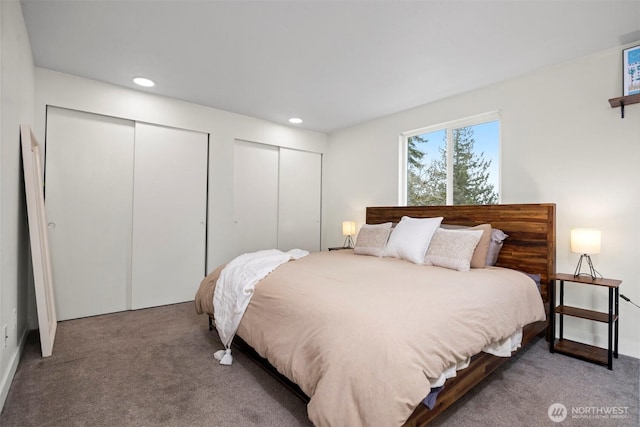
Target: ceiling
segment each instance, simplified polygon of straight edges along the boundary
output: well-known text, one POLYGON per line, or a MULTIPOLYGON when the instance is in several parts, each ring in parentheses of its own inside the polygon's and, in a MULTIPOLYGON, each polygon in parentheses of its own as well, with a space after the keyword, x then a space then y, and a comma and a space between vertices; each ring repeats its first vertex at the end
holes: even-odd
POLYGON ((103 0, 21 0, 36 67, 37 66, 285 124, 291 116, 305 119, 299 127, 328 133, 363 122, 626 43, 640 40, 640 0, 519 0, 497 1, 482 0, 416 1, 323 1, 103 0), (154 88, 142 89, 132 83, 133 76, 146 76, 157 82, 154 88))

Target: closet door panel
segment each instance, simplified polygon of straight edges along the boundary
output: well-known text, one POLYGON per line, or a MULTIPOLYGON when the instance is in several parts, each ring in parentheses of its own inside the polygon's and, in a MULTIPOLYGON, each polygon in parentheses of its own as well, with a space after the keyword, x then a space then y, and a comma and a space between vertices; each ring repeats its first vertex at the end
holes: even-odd
POLYGON ((205 273, 205 267, 208 136, 202 133, 141 123, 136 123, 135 140, 135 166, 133 184, 133 213, 132 282, 131 305, 133 309, 181 302, 192 300, 205 273))
POLYGON ((277 248, 278 238, 278 173, 279 151, 278 147, 242 141, 235 141, 234 152, 234 222, 237 250, 238 254, 260 250, 277 248))
POLYGON ((131 227, 134 123, 130 121, 49 106, 47 114, 46 149, 45 203, 51 251, 55 301, 59 320, 70 319, 125 310, 129 308, 129 277, 131 250, 131 227))
POLYGON ((285 251, 295 248, 303 249, 314 252, 320 250, 321 176, 321 154, 284 148, 280 148, 279 189, 279 213, 278 236, 278 248, 285 251))

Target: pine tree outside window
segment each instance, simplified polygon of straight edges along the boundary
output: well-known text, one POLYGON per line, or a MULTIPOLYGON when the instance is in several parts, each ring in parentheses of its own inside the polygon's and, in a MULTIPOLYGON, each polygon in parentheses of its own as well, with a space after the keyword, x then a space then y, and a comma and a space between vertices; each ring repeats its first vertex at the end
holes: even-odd
POLYGON ((403 156, 405 160, 401 188, 401 203, 409 206, 432 205, 465 205, 496 204, 500 202, 499 183, 500 120, 496 112, 431 127, 403 134, 403 156))

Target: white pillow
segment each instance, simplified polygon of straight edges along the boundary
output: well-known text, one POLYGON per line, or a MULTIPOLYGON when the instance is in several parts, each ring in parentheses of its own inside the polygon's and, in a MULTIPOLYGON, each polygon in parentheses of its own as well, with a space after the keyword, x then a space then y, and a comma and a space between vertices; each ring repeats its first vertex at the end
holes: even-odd
POLYGON ((424 264, 443 267, 460 271, 469 271, 470 267, 470 263, 477 245, 483 234, 483 230, 455 230, 439 228, 434 234, 425 257, 424 264))
POLYGON ((393 230, 382 255, 388 257, 401 258, 416 264, 424 264, 425 254, 433 235, 440 225, 444 217, 426 218, 412 218, 405 215, 393 230))

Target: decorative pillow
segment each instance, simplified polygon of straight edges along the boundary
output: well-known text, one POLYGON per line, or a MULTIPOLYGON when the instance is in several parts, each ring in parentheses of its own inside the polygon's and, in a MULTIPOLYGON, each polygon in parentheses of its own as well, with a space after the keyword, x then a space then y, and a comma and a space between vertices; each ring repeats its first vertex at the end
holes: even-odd
POLYGON ((363 227, 370 228, 376 228, 391 229, 393 224, 392 222, 384 222, 386 223, 374 224, 363 224, 362 228, 363 227))
POLYGON ((391 231, 391 223, 385 223, 389 225, 387 227, 385 224, 373 225, 369 225, 365 224, 361 227, 357 236, 356 243, 354 249, 354 253, 360 255, 368 255, 381 257, 391 231))
POLYGON ((502 230, 493 228, 491 234, 491 239, 487 256, 486 261, 486 266, 494 266, 496 263, 501 249, 503 245, 503 241, 510 235, 505 234, 502 230))
POLYGON ((489 250, 490 242, 491 242, 492 228, 490 224, 483 224, 471 227, 458 225, 442 224, 440 228, 451 229, 482 230, 483 233, 474 251, 470 264, 470 268, 482 268, 486 267, 486 261, 489 250))
POLYGON ((460 271, 469 271, 470 267, 470 263, 476 247, 483 233, 483 230, 451 230, 440 228, 435 232, 428 249, 425 258, 425 264, 443 267, 460 271))
POLYGON ((398 224, 393 229, 386 246, 383 252, 383 256, 401 258, 416 264, 423 264, 426 251, 433 235, 438 228, 443 218, 442 217, 428 218, 412 218, 405 215, 398 224))

